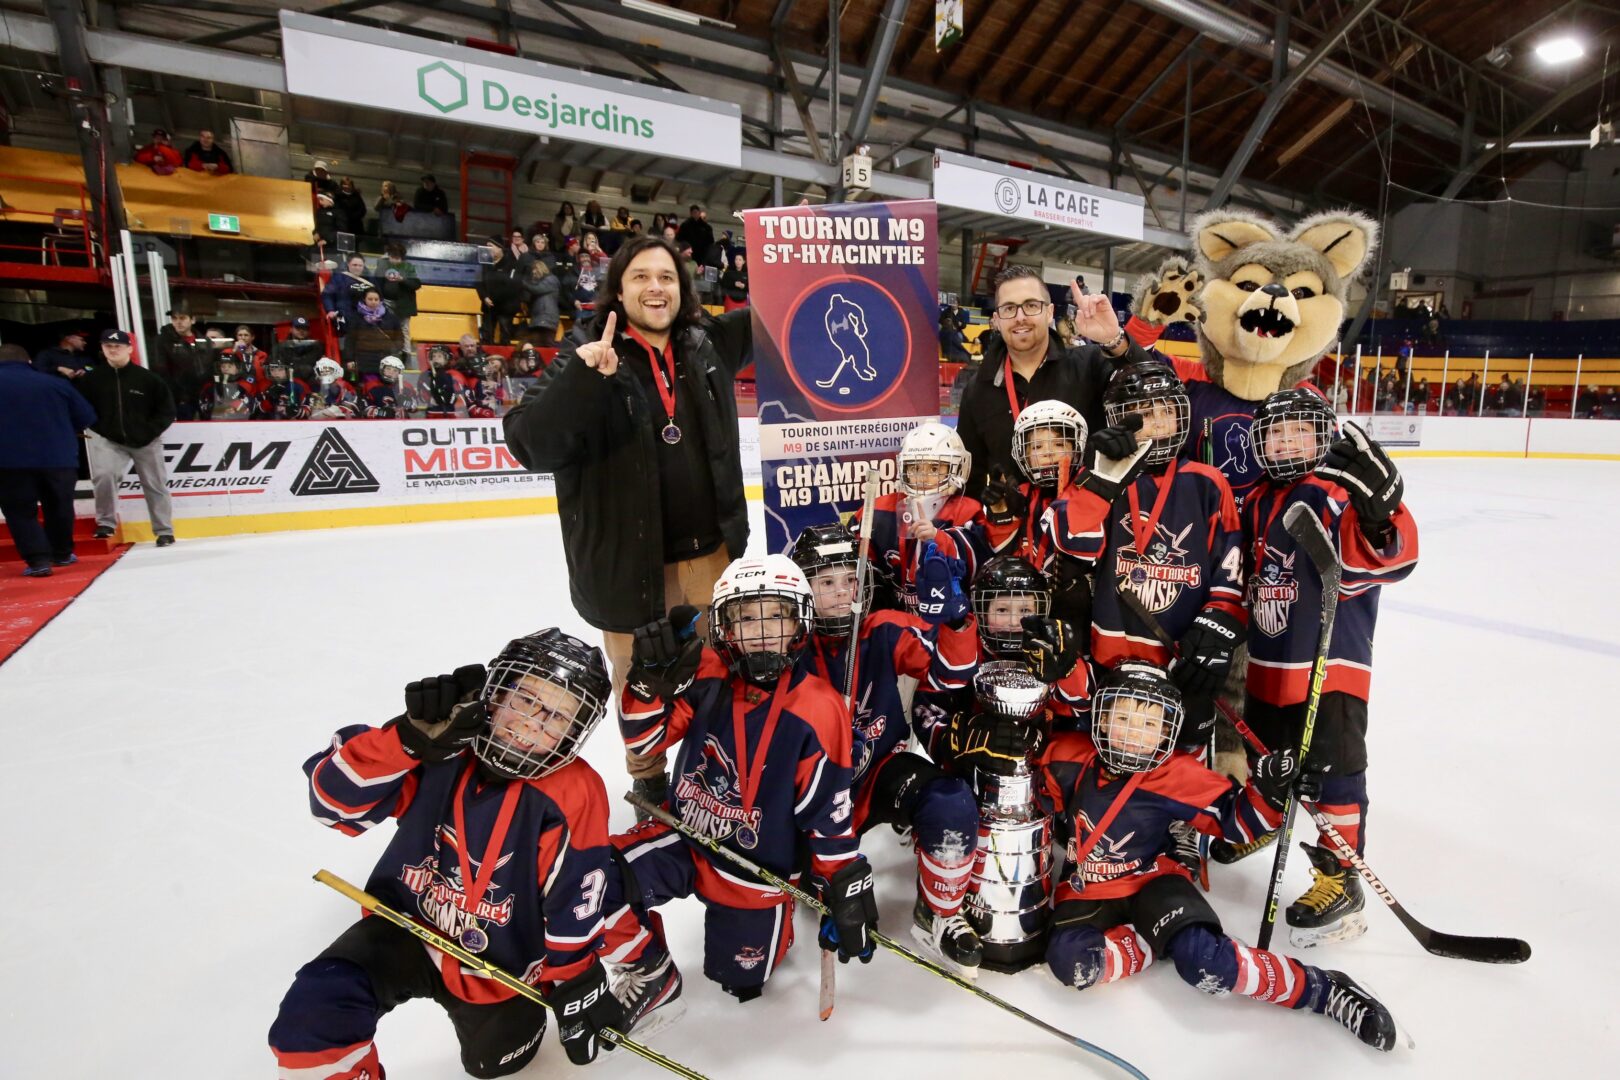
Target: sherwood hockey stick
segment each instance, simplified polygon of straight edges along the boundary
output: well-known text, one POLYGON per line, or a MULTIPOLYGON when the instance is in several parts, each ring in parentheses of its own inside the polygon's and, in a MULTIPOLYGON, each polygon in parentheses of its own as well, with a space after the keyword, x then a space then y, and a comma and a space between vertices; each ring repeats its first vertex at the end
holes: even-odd
MULTIPOLYGON (((413 921, 384 904, 376 897, 356 887, 328 870, 323 869, 316 872, 314 879, 357 903, 365 910, 412 934, 427 944, 453 957, 464 966, 475 970, 522 996, 554 1012, 554 1007, 537 989, 436 932, 413 921)), ((706 1076, 612 1029, 603 1029, 601 1037, 609 1043, 623 1048, 687 1080, 709 1080, 706 1076)))
MULTIPOLYGON (((904 946, 878 931, 872 930, 873 940, 887 950, 1064 1041, 1113 1064, 1138 1080, 1149 1080, 1139 1069, 1111 1052, 1048 1023, 904 946)), ((649 802, 633 792, 626 792, 626 800, 695 843, 731 862, 764 883, 786 894, 817 913, 827 915, 829 910, 819 899, 712 839, 697 834, 663 808, 649 802)))
MULTIPOLYGON (((1321 624, 1298 755, 1301 766, 1308 756, 1320 705, 1343 571, 1332 540, 1314 509, 1303 503, 1294 503, 1284 514, 1285 530, 1305 552, 1321 579, 1321 624)), ((1259 949, 1268 949, 1274 931, 1280 892, 1293 831, 1294 811, 1299 800, 1296 786, 1291 788, 1283 810, 1273 868, 1257 943, 1259 949)))

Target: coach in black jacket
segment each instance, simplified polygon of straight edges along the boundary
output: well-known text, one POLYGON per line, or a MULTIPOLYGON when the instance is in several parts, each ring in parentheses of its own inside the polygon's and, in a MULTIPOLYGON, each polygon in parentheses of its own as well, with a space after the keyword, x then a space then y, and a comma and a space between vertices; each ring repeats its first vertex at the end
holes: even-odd
POLYGON ((964 390, 957 429, 973 461, 966 492, 980 498, 988 472, 995 468, 1005 472, 1014 482, 1023 479, 1011 455, 1014 415, 1005 379, 1009 365, 1019 410, 1037 400, 1062 400, 1080 412, 1093 432, 1104 425, 1102 394, 1116 366, 1132 360, 1151 360, 1151 356, 1125 336, 1106 294, 1075 294, 1077 332, 1097 344, 1066 348, 1051 338, 1051 297, 1037 273, 1026 266, 1010 266, 996 277, 994 333, 982 335, 983 357, 977 376, 964 390))
MULTIPOLYGON (((706 611, 716 580, 729 561, 744 554, 749 530, 743 485, 733 378, 752 353, 751 315, 744 310, 707 320, 674 249, 659 237, 639 237, 622 244, 610 263, 593 322, 575 328, 537 384, 503 420, 509 448, 528 469, 554 473, 573 604, 585 620, 602 631, 617 694, 623 687, 634 630, 686 602, 706 611)), ((662 798, 663 756, 629 759, 638 790, 662 798)))

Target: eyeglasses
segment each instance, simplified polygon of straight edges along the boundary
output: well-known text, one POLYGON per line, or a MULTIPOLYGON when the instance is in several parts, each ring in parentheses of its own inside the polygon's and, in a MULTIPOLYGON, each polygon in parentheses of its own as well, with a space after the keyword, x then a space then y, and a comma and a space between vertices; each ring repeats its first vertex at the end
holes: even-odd
POLYGON ((1006 320, 1014 317, 1021 312, 1027 316, 1038 316, 1051 305, 1049 301, 1039 300, 1028 300, 1020 304, 1009 302, 998 305, 995 310, 998 315, 1006 320))

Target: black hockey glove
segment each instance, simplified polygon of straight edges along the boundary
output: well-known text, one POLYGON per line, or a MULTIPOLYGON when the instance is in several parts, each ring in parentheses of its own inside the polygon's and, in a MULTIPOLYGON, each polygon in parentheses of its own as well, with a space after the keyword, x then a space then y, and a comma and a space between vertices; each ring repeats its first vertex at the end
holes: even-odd
POLYGON ((635 696, 644 701, 663 700, 667 703, 691 685, 701 660, 702 642, 694 630, 701 613, 695 606, 684 604, 673 608, 668 615, 636 629, 633 633, 632 658, 633 664, 626 686, 635 696))
POLYGON ((1080 636, 1075 626, 1062 620, 1034 615, 1026 615, 1021 621, 1022 631, 1021 652, 1037 678, 1048 684, 1055 683, 1068 676, 1074 669, 1081 655, 1080 636))
POLYGON ((1219 610, 1206 609, 1201 611, 1179 643, 1180 654, 1170 668, 1170 674, 1174 682, 1187 693, 1203 696, 1213 694, 1222 687, 1231 669, 1234 652, 1246 637, 1244 626, 1237 618, 1219 610))
POLYGON ((1129 413, 1122 417, 1119 424, 1103 427, 1092 433, 1086 444, 1087 458, 1097 457, 1117 460, 1131 457, 1138 450, 1136 433, 1143 427, 1143 417, 1137 413, 1129 413))
POLYGON ((822 917, 818 942, 824 951, 836 952, 841 963, 858 958, 863 964, 870 962, 876 945, 871 933, 878 926, 878 912, 875 900, 871 867, 864 857, 858 855, 855 860, 838 871, 821 888, 822 899, 828 909, 828 914, 822 917))
POLYGON ((1018 485, 998 463, 990 466, 981 497, 987 521, 997 525, 1006 525, 1020 520, 1028 509, 1028 504, 1018 485))
POLYGON ((969 599, 962 587, 961 580, 968 574, 964 560, 948 557, 940 553, 936 543, 931 540, 924 545, 916 581, 919 616, 930 625, 937 626, 948 624, 958 627, 970 611, 969 599))
POLYGON ((1347 422, 1342 426, 1342 437, 1330 446, 1323 461, 1316 470, 1316 474, 1346 489, 1365 536, 1378 547, 1385 546, 1391 538, 1390 518, 1403 500, 1404 480, 1383 448, 1354 423, 1347 422))
POLYGON ((409 683, 405 689, 406 713, 390 723, 396 730, 407 754, 421 761, 431 763, 442 762, 459 754, 469 746, 486 723, 487 713, 481 696, 486 678, 484 665, 466 665, 449 674, 430 677, 409 683))
POLYGON ((947 742, 947 755, 958 772, 976 768, 1000 775, 1011 775, 1022 765, 1038 756, 1045 744, 1046 736, 1041 718, 1022 719, 991 713, 953 715, 947 742))
POLYGON ((573 1065, 584 1065, 594 1061, 599 1049, 615 1049, 614 1044, 600 1038, 603 1028, 622 1029, 625 1017, 624 1007, 612 993, 605 968, 600 960, 593 959, 587 970, 554 987, 549 998, 558 1019, 559 1039, 573 1065))
POLYGON ((1314 802, 1320 791, 1320 774, 1303 772, 1295 750, 1288 749, 1266 755, 1256 760, 1250 771, 1250 783, 1268 804, 1279 811, 1283 808, 1291 791, 1296 791, 1300 798, 1314 802))
POLYGON ((1141 428, 1141 417, 1137 414, 1131 414, 1123 418, 1120 426, 1101 429, 1092 440, 1107 439, 1111 444, 1117 434, 1121 443, 1129 440, 1128 448, 1116 456, 1100 444, 1088 467, 1082 471, 1078 482, 1081 487, 1110 503, 1135 480, 1140 471, 1142 462, 1152 445, 1152 439, 1144 439, 1138 446, 1134 432, 1141 428))
POLYGON ((1050 612, 1054 618, 1063 618, 1078 627, 1089 627, 1091 623, 1092 603, 1092 582, 1086 564, 1075 558, 1059 553, 1055 555, 1048 569, 1053 588, 1050 612))

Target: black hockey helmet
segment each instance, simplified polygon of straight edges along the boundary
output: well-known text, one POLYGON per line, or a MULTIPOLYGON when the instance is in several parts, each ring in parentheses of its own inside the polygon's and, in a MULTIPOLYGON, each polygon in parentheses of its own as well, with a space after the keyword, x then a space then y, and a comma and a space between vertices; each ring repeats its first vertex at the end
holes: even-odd
POLYGON ((490 716, 473 744, 474 755, 485 769, 501 778, 523 780, 541 778, 573 761, 607 710, 613 696, 612 681, 600 649, 552 627, 511 641, 490 663, 482 697, 490 716))
POLYGON ((1092 740, 1105 766, 1116 773, 1148 772, 1167 761, 1172 753, 1183 724, 1184 710, 1181 692, 1159 668, 1143 663, 1126 663, 1110 672, 1092 700, 1092 740))
POLYGON ((1148 466, 1166 465, 1180 453, 1190 430, 1190 400, 1184 385, 1173 369, 1157 361, 1138 361, 1124 365, 1114 373, 1103 394, 1103 404, 1108 425, 1118 426, 1126 415, 1134 413, 1143 415, 1144 428, 1139 437, 1151 437, 1154 441, 1144 460, 1148 466), (1164 431, 1152 416, 1158 406, 1169 410, 1174 422, 1173 430, 1164 431))
POLYGON ((1050 613, 1052 590, 1048 577, 1027 561, 1017 556, 1004 555, 992 559, 979 571, 972 585, 971 598, 981 643, 988 654, 1001 659, 1022 659, 1022 618, 1027 615, 1045 616, 1050 613))
MULTIPOLYGON (((844 574, 822 574, 826 571, 848 570, 852 574, 858 562, 858 538, 843 524, 829 523, 807 527, 796 538, 790 557, 809 581, 816 608, 815 625, 817 632, 835 636, 849 633, 853 619, 854 587, 844 587, 844 574)), ((867 611, 872 590, 871 574, 859 597, 861 612, 867 611)))
POLYGON ((1315 389, 1302 387, 1279 390, 1267 397, 1258 407, 1252 427, 1252 443, 1256 457, 1268 477, 1275 481, 1290 481, 1307 475, 1320 464, 1337 433, 1337 420, 1330 404, 1315 389))

